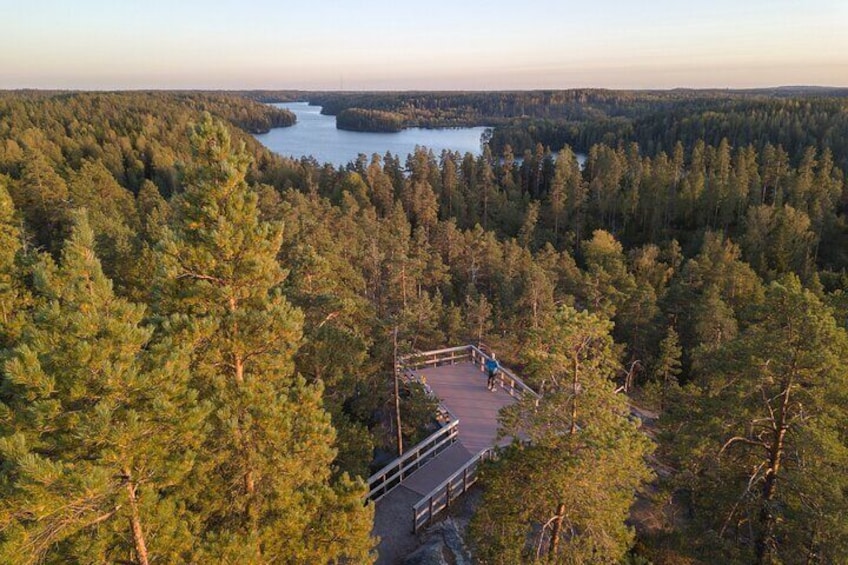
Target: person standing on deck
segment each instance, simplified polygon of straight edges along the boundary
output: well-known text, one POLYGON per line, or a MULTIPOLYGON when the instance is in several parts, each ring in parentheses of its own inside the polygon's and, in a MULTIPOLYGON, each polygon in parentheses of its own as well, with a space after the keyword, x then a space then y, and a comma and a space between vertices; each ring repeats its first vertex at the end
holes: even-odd
POLYGON ((496 385, 496 376, 500 369, 500 366, 493 352, 491 358, 487 359, 485 363, 485 367, 487 371, 488 375, 487 389, 491 391, 495 391, 496 385))

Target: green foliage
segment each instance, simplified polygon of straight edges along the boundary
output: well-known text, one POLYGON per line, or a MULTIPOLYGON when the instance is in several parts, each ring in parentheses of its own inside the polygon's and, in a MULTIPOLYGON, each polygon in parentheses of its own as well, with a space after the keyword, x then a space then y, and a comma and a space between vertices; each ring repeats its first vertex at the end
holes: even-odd
POLYGON ((668 419, 678 460, 684 471, 679 478, 692 493, 693 510, 707 531, 727 545, 726 555, 762 563, 801 562, 813 555, 822 562, 837 562, 848 546, 848 532, 845 528, 846 486, 842 470, 848 462, 848 450, 844 441, 848 419, 844 368, 848 351, 848 340, 844 328, 837 327, 828 308, 811 292, 803 289, 795 276, 770 284, 764 304, 755 311, 748 328, 704 357, 700 377, 668 419))
POLYGON ((228 131, 208 115, 194 127, 191 138, 198 166, 187 172, 187 189, 173 202, 174 215, 159 244, 161 269, 157 298, 158 313, 171 316, 170 330, 177 340, 192 344, 193 382, 203 399, 212 405, 202 459, 195 468, 187 502, 195 513, 201 535, 200 560, 258 562, 279 559, 321 563, 344 558, 365 560, 371 545, 369 538, 371 509, 352 502, 363 497, 363 485, 343 477, 331 482, 330 465, 333 460, 335 434, 322 404, 321 382, 310 384, 293 372, 293 358, 302 338, 303 316, 279 292, 285 273, 276 259, 282 242, 280 227, 260 220, 256 194, 245 183, 249 160, 243 151, 232 147, 228 131))
POLYGON ((140 278, 140 274, 134 270, 135 259, 138 254, 137 236, 140 226, 134 196, 120 186, 113 176, 100 161, 84 160, 79 171, 72 172, 69 184, 69 195, 72 207, 89 209, 89 222, 95 234, 96 242, 96 251, 102 263, 105 274, 118 285, 118 294, 125 294, 126 290, 140 278))
POLYGON ((376 364, 369 353, 373 345, 373 334, 380 330, 375 327, 373 307, 363 296, 364 278, 347 259, 354 252, 348 242, 336 238, 331 228, 332 223, 343 224, 346 232, 355 233, 362 228, 355 223, 355 216, 345 214, 325 201, 313 200, 293 192, 288 194, 282 214, 284 229, 283 245, 278 257, 290 270, 284 283, 286 296, 304 312, 304 345, 298 350, 295 360, 298 371, 310 382, 324 384, 324 403, 339 434, 336 464, 343 470, 359 476, 367 476, 374 442, 366 427, 371 423, 370 414, 379 407, 380 390, 376 364))
MULTIPOLYGON (((105 497, 76 517, 78 530, 52 530, 46 561, 137 561, 128 484, 138 478, 135 499, 150 558, 160 561, 326 561, 330 555, 368 561, 370 510, 361 508, 362 485, 344 474, 366 476, 374 450, 387 451, 394 445, 391 370, 395 327, 401 352, 482 340, 537 386, 544 381, 550 403, 509 417, 549 445, 513 446, 489 474, 490 491, 513 494, 484 504, 491 545, 485 559, 509 563, 546 554, 559 502, 578 509, 573 537, 560 541, 581 555, 591 522, 612 552, 632 538, 621 526, 635 484, 613 467, 607 484, 595 471, 619 461, 636 476, 643 468, 614 449, 617 443, 642 452, 625 421, 624 396, 606 396, 625 363, 629 385, 653 387, 682 436, 661 441, 661 456, 681 470, 667 483, 678 518, 661 535, 645 538, 644 555, 662 559, 751 562, 759 536, 784 561, 837 559, 843 551, 844 397, 821 380, 841 382, 831 358, 841 359, 841 330, 818 330, 808 317, 827 321, 821 302, 833 309, 837 328, 845 327, 848 253, 843 191, 846 147, 836 129, 844 100, 837 97, 731 93, 570 91, 566 92, 325 94, 327 112, 353 107, 402 113, 407 124, 485 123, 524 115, 547 121, 514 122, 512 147, 493 145, 477 156, 421 149, 408 156, 363 156, 343 169, 273 156, 242 130, 203 118, 203 110, 253 130, 268 127, 276 111, 234 96, 196 93, 0 93, 0 355, 5 409, 0 418, 10 455, 3 455, 7 518, 25 486, 45 513, 84 488, 105 497), (735 434, 757 442, 746 426, 768 414, 761 394, 779 395, 781 350, 795 351, 807 371, 789 388, 805 407, 790 427, 771 506, 761 504, 763 476, 733 510, 763 455, 741 440, 720 449, 735 434), (69 275, 38 253, 61 257, 79 205, 88 208, 88 250, 102 262, 95 295, 51 295, 69 275), (139 438, 136 456, 149 472, 118 481, 103 457, 111 442, 136 437, 127 424, 132 409, 140 422, 155 422, 163 431, 139 438), (103 354, 130 360, 110 374, 139 386, 119 393, 94 386, 105 371, 79 360, 103 354), (105 402, 117 407, 89 461, 70 452, 89 440, 91 409, 105 402), (578 393, 569 378, 570 336, 585 334, 593 345, 578 360, 578 393), (74 399, 73 409, 54 419, 40 387, 52 382, 51 403, 74 399), (809 336, 796 344, 777 331, 790 320, 809 336), (525 475, 552 486, 550 491, 519 490, 525 475), (566 141, 589 155, 582 169, 570 147, 550 153, 566 141), (761 281, 780 281, 789 309, 761 281), (32 427, 41 414, 59 422, 46 431, 32 427), (82 322, 76 303, 101 314, 82 322), (8 368, 14 366, 26 383, 15 389, 8 368), (53 491, 42 483, 53 473, 61 478, 53 491), (162 469, 168 457, 184 457, 174 468, 162 469), (794 272, 807 290, 785 281, 794 272), (774 518, 759 519, 765 506, 774 518), (105 300, 113 310, 91 306, 105 300)), ((407 443, 426 434, 434 403, 414 387, 404 391, 402 413, 407 443)), ((19 516, 12 521, 19 535, 34 535, 52 522, 19 516)))
MULTIPOLYGON (((838 163, 846 168, 846 138, 833 134, 844 118, 845 90, 831 90, 820 97, 799 91, 782 91, 714 92, 706 91, 664 92, 581 91, 577 90, 549 93, 528 93, 527 98, 546 94, 552 99, 575 98, 571 104, 560 106, 554 103, 538 109, 528 103, 530 120, 505 113, 488 115, 512 118, 504 125, 496 128, 492 142, 497 150, 508 144, 519 152, 540 142, 546 146, 557 147, 568 144, 586 152, 595 143, 615 144, 633 141, 653 152, 671 152, 678 142, 690 150, 700 139, 716 145, 725 137, 735 146, 755 145, 758 151, 762 151, 769 145, 782 145, 797 162, 803 159, 805 148, 826 138, 831 150, 839 154, 838 163)), ((504 94, 489 94, 493 101, 504 94)), ((492 112, 481 104, 484 111, 492 112)))
POLYGON ((375 132, 392 133, 401 131, 404 127, 403 122, 403 116, 397 113, 363 109, 361 108, 349 108, 339 112, 336 116, 336 128, 344 130, 366 132, 375 132))
POLYGON ((585 286, 587 290, 586 303, 593 311, 610 318, 614 317, 617 310, 623 306, 628 296, 634 289, 635 283, 632 274, 628 272, 622 246, 611 233, 601 230, 595 230, 592 239, 584 243, 583 252, 587 266, 587 277, 585 286))
POLYGON ((37 151, 31 151, 26 153, 22 162, 22 170, 20 179, 12 184, 10 191, 15 204, 23 213, 28 225, 35 237, 36 244, 53 252, 58 253, 57 247, 66 234, 68 221, 68 189, 66 183, 56 172, 43 154, 37 151))
POLYGON ((678 378, 682 371, 682 350, 679 343, 678 335, 673 326, 669 326, 665 337, 660 343, 657 357, 652 364, 651 371, 653 380, 646 388, 650 396, 658 400, 659 410, 663 411, 668 406, 670 399, 680 391, 678 378))
POLYGON ((433 397, 421 383, 413 382, 404 383, 401 394, 402 431, 405 446, 414 445, 421 441, 436 430, 435 426, 436 422, 435 416, 437 412, 438 400, 433 397))
POLYGON ((167 342, 151 344, 152 329, 141 325, 144 307, 115 297, 94 253, 94 237, 85 214, 78 213, 58 267, 46 256, 36 268, 36 296, 38 303, 26 331, 5 363, 1 391, 3 402, 0 446, 4 477, 0 499, 0 560, 11 563, 68 562, 113 562, 123 560, 179 561, 193 542, 185 523, 184 509, 173 497, 175 487, 183 483, 198 451, 204 410, 188 385, 188 358, 183 349, 167 342))
POLYGON ((22 243, 22 235, 18 226, 14 205, 5 185, 5 179, 0 176, 0 350, 12 344, 20 334, 27 321, 23 315, 30 299, 23 282, 23 270, 21 265, 22 243))
POLYGON ((500 433, 516 438, 512 445, 500 453, 500 460, 486 469, 483 475, 485 490, 482 505, 472 523, 472 536, 481 563, 543 562, 548 563, 620 562, 633 542, 633 531, 624 524, 636 490, 651 474, 643 458, 652 450, 650 443, 629 420, 626 398, 615 393, 611 378, 618 367, 618 355, 610 334, 611 324, 591 314, 564 307, 533 335, 528 352, 527 370, 537 383, 544 379, 545 394, 538 403, 528 397, 502 411, 500 433))
POLYGON ((743 240, 748 261, 757 271, 771 278, 791 272, 807 277, 811 270, 810 266, 816 239, 810 228, 810 219, 805 213, 786 205, 778 209, 768 206, 763 205, 749 209, 746 224, 746 230, 743 240))

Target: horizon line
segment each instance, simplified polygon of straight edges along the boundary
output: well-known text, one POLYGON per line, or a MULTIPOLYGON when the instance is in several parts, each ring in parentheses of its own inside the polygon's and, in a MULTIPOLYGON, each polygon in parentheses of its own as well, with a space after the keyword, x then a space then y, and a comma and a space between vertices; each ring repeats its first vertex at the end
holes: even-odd
POLYGON ((514 88, 459 88, 437 89, 405 88, 342 89, 338 88, 256 87, 235 88, 221 87, 136 87, 92 88, 35 87, 0 87, 0 92, 39 92, 86 93, 155 92, 289 92, 296 93, 329 92, 342 94, 349 93, 449 93, 472 92, 557 92, 587 90, 622 92, 664 92, 687 91, 714 91, 737 92, 773 90, 848 90, 848 85, 810 84, 781 84, 775 85, 740 87, 714 86, 695 87, 691 86, 657 87, 635 87, 615 88, 599 86, 588 86, 553 88, 548 87, 514 88))

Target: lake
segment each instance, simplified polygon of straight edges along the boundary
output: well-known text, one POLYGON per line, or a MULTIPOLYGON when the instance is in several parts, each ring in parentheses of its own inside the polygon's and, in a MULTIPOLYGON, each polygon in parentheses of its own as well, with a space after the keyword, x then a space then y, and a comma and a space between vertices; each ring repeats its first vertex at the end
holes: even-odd
POLYGON ((298 159, 303 156, 313 156, 321 163, 328 162, 336 166, 343 166, 356 159, 360 152, 370 157, 374 152, 382 156, 388 151, 401 158, 401 162, 419 146, 428 147, 437 157, 444 149, 477 155, 481 153, 481 136, 488 128, 483 127, 426 129, 422 128, 409 128, 397 133, 372 133, 345 131, 336 129, 335 116, 320 115, 321 107, 311 106, 306 102, 273 104, 278 107, 290 110, 297 116, 297 124, 287 128, 276 128, 265 134, 254 135, 256 139, 275 153, 298 159))

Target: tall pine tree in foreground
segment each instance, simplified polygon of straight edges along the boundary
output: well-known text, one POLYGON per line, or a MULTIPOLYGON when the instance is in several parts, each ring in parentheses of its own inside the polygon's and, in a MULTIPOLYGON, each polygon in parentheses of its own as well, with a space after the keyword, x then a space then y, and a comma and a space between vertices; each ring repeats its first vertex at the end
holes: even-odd
POLYGON ((528 353, 528 371, 535 382, 545 381, 543 398, 537 403, 531 397, 505 409, 501 416, 501 433, 523 439, 512 443, 484 476, 485 491, 482 504, 472 523, 472 534, 481 564, 507 564, 523 562, 568 563, 618 563, 633 543, 634 533, 625 523, 637 489, 651 474, 643 458, 651 451, 650 443, 629 420, 626 396, 615 394, 612 378, 619 368, 618 354, 610 334, 613 325, 597 316, 565 306, 533 334, 528 353))
POLYGON ((848 553, 848 474, 848 379, 844 368, 848 365, 848 336, 815 294, 803 288, 795 275, 769 285, 764 304, 754 310, 750 326, 715 350, 706 351, 696 364, 700 378, 687 390, 666 421, 683 472, 678 476, 682 486, 692 494, 692 511, 717 559, 745 563, 841 563, 848 553))
POLYGON ((276 259, 281 246, 281 226, 261 221, 255 193, 245 180, 250 160, 242 148, 233 148, 228 130, 207 115, 194 128, 191 139, 197 165, 186 173, 186 190, 173 201, 173 219, 159 246, 162 267, 156 291, 159 315, 170 317, 163 327, 173 336, 193 347, 193 378, 202 398, 212 404, 202 462, 195 470, 188 501, 202 545, 196 559, 202 562, 251 563, 297 563, 366 562, 370 560, 372 508, 363 506, 364 486, 342 475, 337 481, 331 478, 335 434, 323 406, 321 384, 309 385, 293 369, 293 357, 301 341, 303 314, 287 302, 279 288, 286 274, 276 259))
POLYGON ((15 349, 7 353, 2 373, 0 415, 0 563, 147 563, 177 561, 192 542, 172 494, 192 465, 203 415, 187 385, 187 357, 165 342, 156 348, 150 345, 151 330, 140 325, 145 309, 116 297, 93 252, 94 237, 84 213, 75 215, 73 233, 65 245, 58 268, 48 256, 34 269, 36 308, 15 349))

